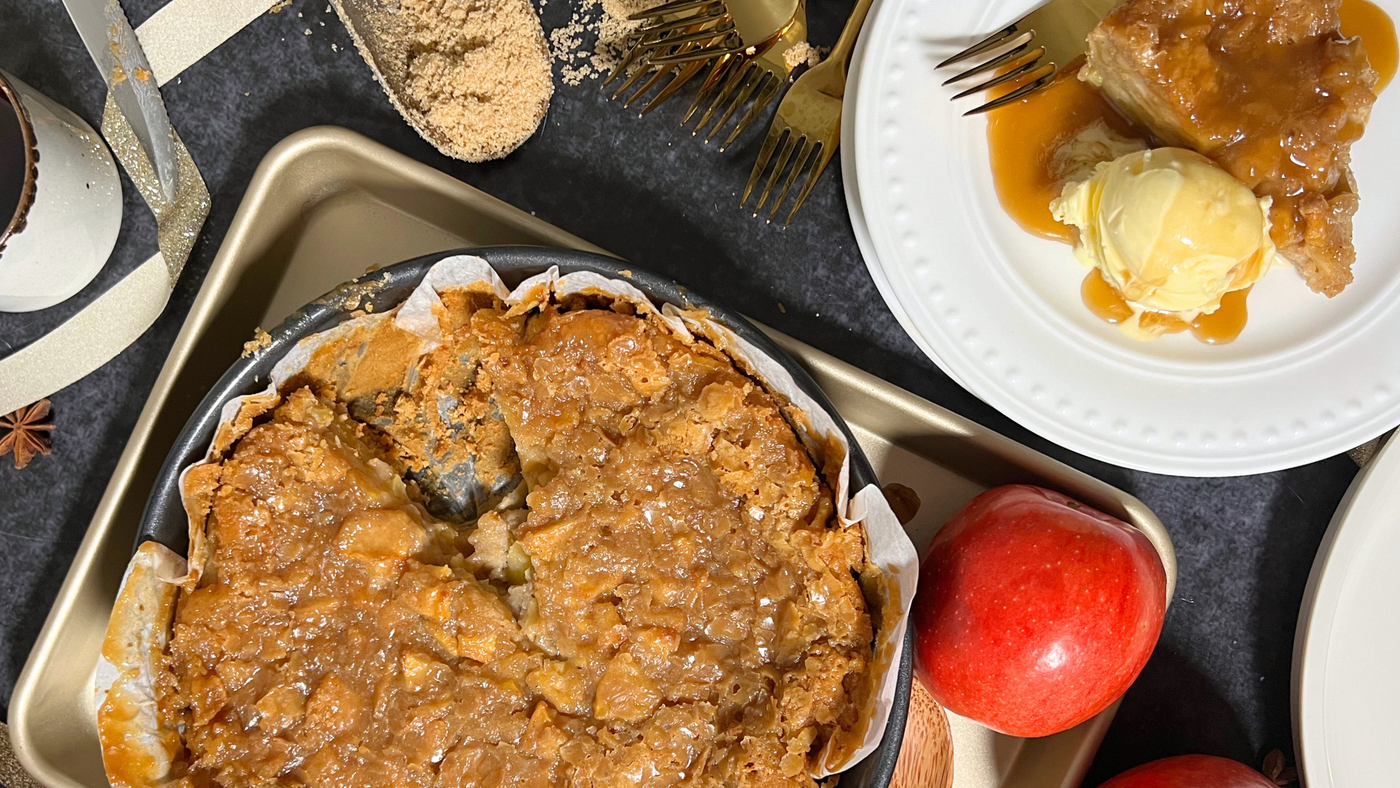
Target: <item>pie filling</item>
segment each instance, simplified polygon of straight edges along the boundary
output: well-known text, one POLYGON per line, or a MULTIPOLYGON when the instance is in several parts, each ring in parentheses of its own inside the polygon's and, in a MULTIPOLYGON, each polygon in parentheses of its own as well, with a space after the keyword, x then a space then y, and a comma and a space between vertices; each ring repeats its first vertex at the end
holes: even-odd
POLYGON ((392 371, 366 386, 386 336, 353 338, 326 348, 281 403, 240 438, 213 473, 199 583, 179 598, 160 699, 162 715, 182 728, 187 754, 182 780, 192 785, 277 786, 809 786, 819 753, 861 737, 859 719, 870 690, 872 623, 857 575, 866 567, 863 532, 839 523, 830 489, 772 397, 711 344, 680 339, 656 318, 597 308, 542 307, 521 316, 487 301, 445 298, 438 316, 450 339, 403 374, 392 371), (524 479, 467 520, 454 520, 423 491, 443 489, 442 464, 478 450, 491 461, 469 466, 483 489, 502 490, 501 479, 524 479))

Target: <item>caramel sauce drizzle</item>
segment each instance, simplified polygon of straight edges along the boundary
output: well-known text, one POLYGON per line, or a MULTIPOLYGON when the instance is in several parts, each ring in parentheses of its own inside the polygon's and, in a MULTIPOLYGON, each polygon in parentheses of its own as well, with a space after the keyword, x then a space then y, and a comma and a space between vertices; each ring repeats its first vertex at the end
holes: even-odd
MULTIPOLYGON (((1196 339, 1209 345, 1226 344, 1235 340, 1245 327, 1248 318, 1247 299, 1250 287, 1225 293, 1218 309, 1213 313, 1200 315, 1189 322, 1171 313, 1144 312, 1138 324, 1146 330, 1167 334, 1181 333, 1189 330, 1196 339)), ((1091 313, 1108 323, 1116 325, 1129 320, 1133 314, 1133 309, 1111 283, 1106 280, 1098 269, 1093 269, 1086 276, 1081 285, 1081 298, 1091 313)))
POLYGON ((1025 231, 1040 237, 1072 244, 1075 239, 1072 228, 1054 220, 1049 207, 1050 201, 1059 196, 1062 184, 1052 165, 1055 152, 1082 130, 1098 120, 1103 120, 1117 132, 1133 134, 1130 124, 1110 106, 1097 89, 1077 79, 1076 74, 1083 61, 1081 57, 1061 70, 1049 86, 1018 101, 988 113, 988 138, 993 179, 1001 206, 1025 231))
POLYGON ((1400 47, 1397 43, 1397 36, 1394 23, 1384 10, 1368 0, 1344 0, 1340 9, 1341 33, 1346 37, 1360 36, 1365 46, 1367 57, 1373 70, 1377 73, 1379 79, 1375 89, 1378 94, 1393 80, 1400 62, 1400 47))

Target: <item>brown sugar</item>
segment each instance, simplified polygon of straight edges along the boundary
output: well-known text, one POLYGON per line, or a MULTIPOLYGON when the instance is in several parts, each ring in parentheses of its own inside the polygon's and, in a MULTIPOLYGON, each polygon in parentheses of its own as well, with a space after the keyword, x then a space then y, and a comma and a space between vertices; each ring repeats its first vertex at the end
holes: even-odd
POLYGON ((421 114, 435 143, 449 155, 475 162, 501 158, 520 146, 536 129, 546 113, 553 91, 550 57, 539 20, 528 0, 401 0, 399 16, 406 46, 405 101, 421 114))
POLYGON ((550 46, 553 57, 560 64, 561 76, 567 85, 577 85, 588 79, 598 79, 610 73, 623 59, 633 36, 644 23, 627 18, 632 15, 660 4, 660 0, 576 0, 569 23, 550 32, 550 46))
POLYGON ((809 67, 817 66, 822 60, 825 54, 823 49, 812 45, 806 41, 798 41, 784 53, 784 60, 790 71, 804 64, 809 67))

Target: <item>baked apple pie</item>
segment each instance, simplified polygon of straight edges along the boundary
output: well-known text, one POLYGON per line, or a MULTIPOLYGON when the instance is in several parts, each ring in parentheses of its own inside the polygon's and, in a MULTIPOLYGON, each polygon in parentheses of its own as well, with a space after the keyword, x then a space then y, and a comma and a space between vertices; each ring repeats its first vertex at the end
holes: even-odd
POLYGON ((1099 87, 1119 110, 1168 145, 1192 149, 1209 157, 1261 197, 1271 198, 1271 235, 1279 253, 1295 266, 1313 290, 1332 297, 1352 281, 1353 249, 1351 223, 1359 202, 1350 166, 1350 147, 1362 134, 1374 102, 1377 80, 1360 39, 1340 35, 1339 0, 1127 0, 1116 7, 1088 36, 1088 61, 1081 76, 1099 87))
MULTIPOLYGON (((121 670, 148 660, 153 682, 116 682, 99 714, 109 775, 117 788, 299 786, 324 788, 620 786, 811 787, 819 753, 862 738, 863 709, 872 691, 872 622, 859 577, 867 568, 863 529, 836 518, 832 490, 771 394, 711 343, 679 337, 656 315, 578 304, 518 310, 479 295, 444 298, 436 313, 447 340, 408 369, 394 367, 409 345, 388 320, 326 344, 277 399, 238 424, 219 460, 195 466, 183 480, 193 527, 189 573, 170 608, 171 635, 108 657, 121 670), (524 481, 468 524, 431 513, 416 480, 423 464, 468 451, 485 438, 495 462, 474 469, 493 485, 502 474, 524 481), (148 687, 158 723, 135 724, 148 687), (451 435, 431 425, 438 419, 459 429, 451 435)), ((109 643, 135 643, 152 628, 126 628, 116 614, 109 643)))

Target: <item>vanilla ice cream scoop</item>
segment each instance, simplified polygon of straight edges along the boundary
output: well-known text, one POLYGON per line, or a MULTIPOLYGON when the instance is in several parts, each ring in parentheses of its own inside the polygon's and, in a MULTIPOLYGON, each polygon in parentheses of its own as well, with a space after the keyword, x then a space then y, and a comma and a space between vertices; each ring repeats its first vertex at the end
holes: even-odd
POLYGON ((1068 183, 1051 206, 1055 219, 1080 229, 1075 254, 1087 265, 1099 268, 1107 279, 1136 310, 1177 313, 1186 319, 1218 309, 1223 294, 1252 285, 1266 272, 1276 253, 1269 234, 1269 198, 1256 198, 1249 188, 1204 156, 1181 148, 1161 148, 1134 152, 1096 166, 1088 179, 1068 183))

